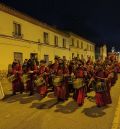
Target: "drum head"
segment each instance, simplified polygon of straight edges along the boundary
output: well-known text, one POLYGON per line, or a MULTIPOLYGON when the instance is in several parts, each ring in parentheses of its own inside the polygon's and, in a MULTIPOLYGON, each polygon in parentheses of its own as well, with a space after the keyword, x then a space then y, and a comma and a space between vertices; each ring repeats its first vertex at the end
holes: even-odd
POLYGON ((83 82, 83 78, 80 78, 73 80, 73 85, 75 89, 78 89, 84 86, 83 82))

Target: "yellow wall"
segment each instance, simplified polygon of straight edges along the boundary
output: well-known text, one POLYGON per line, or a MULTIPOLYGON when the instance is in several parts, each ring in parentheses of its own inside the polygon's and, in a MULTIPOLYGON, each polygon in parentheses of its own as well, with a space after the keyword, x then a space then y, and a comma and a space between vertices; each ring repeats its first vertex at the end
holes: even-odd
POLYGON ((4 12, 0 11, 0 34, 5 35, 5 37, 0 37, 0 51, 2 56, 3 54, 2 58, 1 56, 2 62, 0 62, 0 67, 1 69, 5 68, 6 70, 7 65, 10 64, 13 60, 14 59, 13 52, 19 52, 23 53, 23 60, 26 58, 30 58, 30 53, 38 53, 38 59, 44 59, 44 55, 49 55, 49 59, 53 61, 54 60, 54 56, 57 55, 61 57, 62 57, 65 55, 68 60, 69 58, 69 38, 64 35, 51 31, 40 26, 35 25, 17 17, 11 15, 4 12), (13 22, 17 22, 17 23, 21 24, 21 31, 23 35, 23 39, 32 41, 36 42, 36 44, 31 43, 24 41, 20 40, 22 39, 16 40, 11 38, 7 39, 8 36, 14 36, 12 35, 13 29, 13 22), (43 33, 46 32, 49 34, 49 45, 39 45, 37 44, 38 40, 41 42, 39 43, 44 43, 43 33), (58 36, 58 46, 60 47, 54 47, 54 36, 58 36), (63 38, 66 39, 66 48, 68 49, 62 48, 63 42, 62 44, 63 38), (6 65, 4 65, 5 63, 6 65), (6 60, 7 59, 9 60, 6 60))
POLYGON ((30 58, 30 53, 38 53, 38 48, 37 44, 34 44, 26 42, 16 40, 4 38, 0 37, 0 60, 1 58, 0 65, 0 69, 6 69, 8 66, 8 64, 12 63, 13 59, 14 61, 14 52, 18 52, 23 53, 23 60, 27 58, 27 59, 30 58))
POLYGON ((71 34, 70 39, 70 44, 72 45, 72 39, 74 39, 74 45, 75 46, 70 46, 70 51, 71 49, 70 53, 70 57, 72 60, 72 54, 73 52, 76 58, 78 53, 79 55, 80 59, 82 54, 87 61, 87 57, 90 56, 91 56, 91 57, 93 60, 94 62, 95 58, 95 45, 90 42, 85 40, 80 37, 76 36, 73 34, 71 34), (77 46, 77 41, 79 41, 79 49, 77 46), (81 48, 81 43, 83 43, 83 48, 81 48), (87 45, 89 45, 89 49, 87 51, 87 45), (90 51, 90 45, 92 49, 90 51))
POLYGON ((9 63, 10 65, 14 59, 14 52, 18 52, 23 53, 23 62, 25 58, 29 59, 30 57, 30 53, 37 53, 38 55, 38 59, 44 59, 44 55, 49 55, 49 61, 54 61, 55 54, 62 58, 65 55, 68 60, 71 59, 72 59, 72 53, 76 53, 75 54, 76 57, 78 53, 81 59, 81 55, 82 53, 86 60, 87 59, 87 55, 92 55, 94 58, 94 51, 84 51, 84 48, 85 50, 87 44, 91 45, 91 46, 95 47, 94 45, 82 39, 75 36, 71 36, 67 35, 62 32, 57 31, 53 31, 42 26, 39 26, 31 23, 25 20, 19 18, 15 16, 9 14, 2 11, 0 11, 0 60, 1 58, 0 65, 0 69, 5 70, 7 69, 9 63), (12 33, 13 31, 13 22, 15 22, 19 24, 21 24, 21 33, 23 34, 23 38, 21 39, 14 38, 12 33), (44 32, 47 32, 49 35, 49 45, 44 44, 44 40, 43 35, 44 32), (54 36, 58 36, 58 47, 55 47, 54 42, 54 36), (83 49, 79 48, 77 48, 77 40, 79 40, 79 43, 83 42, 83 49), (73 38, 75 39, 75 47, 72 47, 70 46, 72 37, 73 38), (63 38, 66 39, 66 48, 63 48, 63 38), (38 44, 38 40, 40 41, 38 44))

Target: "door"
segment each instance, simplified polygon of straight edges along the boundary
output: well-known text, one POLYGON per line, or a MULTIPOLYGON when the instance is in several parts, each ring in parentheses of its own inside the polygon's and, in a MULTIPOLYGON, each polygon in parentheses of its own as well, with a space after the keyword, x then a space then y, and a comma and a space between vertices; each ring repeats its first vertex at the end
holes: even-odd
POLYGON ((38 59, 38 54, 36 53, 31 53, 30 55, 30 59, 34 60, 37 59, 38 59))
POLYGON ((46 62, 46 64, 49 64, 49 56, 48 55, 44 55, 44 59, 46 62))

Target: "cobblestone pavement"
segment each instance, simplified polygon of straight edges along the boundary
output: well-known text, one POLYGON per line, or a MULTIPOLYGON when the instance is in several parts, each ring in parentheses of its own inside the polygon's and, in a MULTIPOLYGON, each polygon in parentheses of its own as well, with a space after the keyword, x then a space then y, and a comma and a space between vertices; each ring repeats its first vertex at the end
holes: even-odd
MULTIPOLYGON (((75 103, 71 97, 68 101, 67 101, 63 103, 57 103, 57 101, 53 94, 53 93, 50 92, 46 98, 42 99, 36 93, 35 95, 30 97, 26 94, 25 93, 21 95, 11 96, 7 95, 7 98, 1 101, 0 102, 0 129, 118 129, 119 127, 119 117, 117 116, 120 109, 118 106, 118 101, 120 94, 120 77, 119 75, 119 80, 117 81, 115 86, 113 86, 111 91, 113 103, 105 107, 99 108, 97 108, 95 103, 94 100, 94 92, 88 94, 89 98, 88 100, 86 97, 84 105, 82 107, 78 107, 76 103, 76 101, 75 103), (116 120, 117 122, 117 127, 116 124, 116 120), (116 111, 118 109, 117 113, 116 111)), ((6 94, 10 94, 11 92, 11 87, 6 80, 3 80, 2 83, 6 94)))

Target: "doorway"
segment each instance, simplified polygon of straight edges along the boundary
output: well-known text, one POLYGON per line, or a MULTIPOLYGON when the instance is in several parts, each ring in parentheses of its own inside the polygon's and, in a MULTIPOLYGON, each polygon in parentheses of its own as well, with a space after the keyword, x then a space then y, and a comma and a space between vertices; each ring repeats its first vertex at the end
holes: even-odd
POLYGON ((44 55, 44 61, 45 59, 47 66, 49 63, 49 56, 48 55, 44 55))

